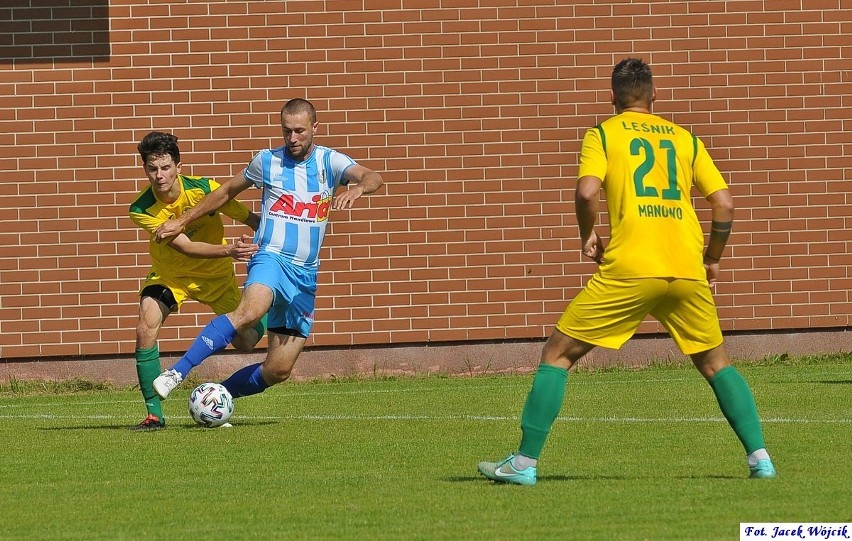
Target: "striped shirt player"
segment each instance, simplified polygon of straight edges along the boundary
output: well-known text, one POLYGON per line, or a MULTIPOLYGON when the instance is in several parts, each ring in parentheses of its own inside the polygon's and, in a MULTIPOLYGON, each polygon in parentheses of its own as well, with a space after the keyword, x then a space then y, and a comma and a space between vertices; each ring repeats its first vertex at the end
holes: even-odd
POLYGON ((243 172, 244 178, 262 191, 262 208, 260 224, 255 239, 260 248, 249 264, 246 287, 254 283, 264 284, 276 293, 268 323, 271 328, 296 332, 306 338, 312 328, 320 248, 326 232, 334 190, 348 182, 343 175, 347 168, 356 163, 350 157, 327 147, 315 145, 313 152, 304 160, 298 161, 289 156, 284 146, 258 153, 243 172))
POLYGON ((244 172, 245 178, 263 190, 262 199, 263 212, 256 239, 261 251, 275 253, 293 265, 316 270, 319 265, 319 251, 327 228, 332 196, 336 187, 347 184, 342 175, 347 167, 355 163, 350 157, 327 147, 316 145, 312 154, 303 161, 297 161, 287 155, 285 147, 262 151, 256 155, 244 172))
POLYGON ((212 320, 182 358, 170 369, 163 372, 154 383, 155 390, 163 399, 183 380, 191 369, 224 347, 235 332, 250 326, 264 315, 268 315, 269 342, 265 362, 241 368, 222 383, 235 398, 260 393, 268 387, 287 380, 313 325, 319 255, 332 209, 350 209, 362 195, 375 192, 384 182, 379 174, 357 163, 351 157, 330 148, 314 144, 313 139, 318 127, 315 108, 306 99, 292 99, 281 109, 281 123, 284 145, 258 152, 244 170, 185 215, 160 227, 157 233, 159 239, 169 238, 183 230, 194 218, 221 206, 251 186, 261 189, 262 212, 255 238, 260 250, 251 259, 241 301, 236 310, 212 320))

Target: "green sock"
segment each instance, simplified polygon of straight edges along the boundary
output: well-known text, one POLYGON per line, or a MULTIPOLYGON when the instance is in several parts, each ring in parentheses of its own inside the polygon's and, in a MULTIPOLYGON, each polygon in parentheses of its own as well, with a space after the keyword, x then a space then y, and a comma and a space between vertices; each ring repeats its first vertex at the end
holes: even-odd
POLYGON ((748 454, 765 447, 762 430, 753 394, 748 384, 733 366, 727 366, 716 373, 709 381, 723 414, 733 429, 748 454))
POLYGON ((521 416, 521 423, 522 435, 518 453, 535 460, 539 458, 552 425, 560 412, 564 397, 569 373, 566 369, 544 364, 541 364, 536 373, 521 416))
POLYGON ((161 367, 158 346, 155 345, 151 348, 139 350, 137 349, 135 353, 137 374, 140 387, 148 413, 156 416, 162 421, 164 421, 163 411, 160 398, 153 389, 153 381, 161 372, 161 367))

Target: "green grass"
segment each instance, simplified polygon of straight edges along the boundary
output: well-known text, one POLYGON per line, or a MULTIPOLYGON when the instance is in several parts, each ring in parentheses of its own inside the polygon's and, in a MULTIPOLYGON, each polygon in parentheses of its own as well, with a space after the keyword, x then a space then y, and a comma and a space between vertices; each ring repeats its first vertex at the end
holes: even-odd
POLYGON ((233 429, 201 429, 190 422, 185 406, 190 389, 182 387, 166 402, 169 428, 155 433, 131 433, 127 428, 144 416, 138 391, 82 385, 0 387, 0 539, 126 540, 266 539, 624 539, 737 539, 740 522, 852 522, 849 501, 852 375, 846 356, 802 359, 776 358, 738 366, 754 390, 779 478, 771 481, 749 481, 741 447, 719 412, 711 390, 694 369, 681 366, 657 366, 642 370, 581 371, 570 376, 567 399, 543 455, 536 487, 495 485, 476 474, 476 462, 501 458, 518 445, 518 419, 532 376, 458 378, 434 377, 283 384, 255 397, 237 400, 233 429))

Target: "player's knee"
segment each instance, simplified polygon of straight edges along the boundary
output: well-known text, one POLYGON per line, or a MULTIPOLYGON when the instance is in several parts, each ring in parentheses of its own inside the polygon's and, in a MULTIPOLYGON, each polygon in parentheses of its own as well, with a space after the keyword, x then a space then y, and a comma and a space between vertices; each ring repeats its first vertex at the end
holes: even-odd
POLYGON ((136 328, 136 345, 137 349, 146 349, 153 346, 156 342, 160 328, 160 325, 152 326, 148 324, 144 321, 140 321, 136 328))
POLYGON ((273 385, 284 382, 290 378, 292 370, 290 367, 286 367, 264 366, 262 374, 264 379, 269 385, 273 385))
POLYGON ((233 312, 227 315, 233 326, 239 331, 241 335, 245 335, 254 328, 266 312, 252 309, 253 308, 241 305, 233 312))
POLYGON ((692 361, 694 365, 705 378, 709 381, 720 370, 731 364, 724 345, 720 345, 712 349, 702 352, 690 355, 692 361))

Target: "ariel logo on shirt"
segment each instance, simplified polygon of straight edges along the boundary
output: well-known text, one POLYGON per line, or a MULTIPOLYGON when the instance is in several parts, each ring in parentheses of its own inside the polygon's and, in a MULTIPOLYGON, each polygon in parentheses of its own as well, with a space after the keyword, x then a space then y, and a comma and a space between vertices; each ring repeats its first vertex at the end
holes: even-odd
POLYGON ((283 194, 271 207, 269 212, 276 213, 280 213, 286 216, 307 221, 323 221, 327 220, 330 209, 331 196, 326 192, 312 196, 311 202, 296 201, 292 194, 283 194))

